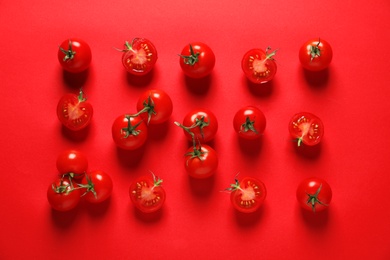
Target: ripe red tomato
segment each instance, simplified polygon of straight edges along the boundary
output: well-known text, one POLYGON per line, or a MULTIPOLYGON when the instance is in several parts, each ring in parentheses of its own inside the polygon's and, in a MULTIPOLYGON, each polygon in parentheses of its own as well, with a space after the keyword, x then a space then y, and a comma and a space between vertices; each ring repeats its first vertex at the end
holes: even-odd
POLYGON ((68 179, 70 178, 59 178, 48 187, 47 193, 47 197, 48 201, 52 208, 58 211, 68 211, 76 207, 79 203, 81 194, 79 189, 74 189, 73 183, 68 179))
POLYGON ((332 58, 333 54, 331 46, 327 41, 317 38, 319 39, 311 39, 303 44, 300 48, 299 53, 299 59, 303 67, 308 70, 313 71, 318 71, 326 69, 330 65, 332 58))
POLYGON ((128 72, 134 75, 145 75, 153 69, 158 58, 157 51, 155 47, 151 41, 147 39, 143 38, 134 38, 130 44, 127 40, 125 43, 125 49, 120 51, 124 52, 122 56, 122 61, 123 65, 128 72))
POLYGON ((71 130, 75 131, 80 130, 88 126, 92 118, 93 114, 93 108, 91 104, 87 100, 82 90, 80 90, 79 95, 69 93, 64 95, 59 101, 57 107, 57 116, 61 123, 66 127, 71 130))
POLYGON ((140 97, 137 103, 137 107, 138 113, 136 114, 141 116, 147 124, 160 124, 167 121, 170 117, 173 110, 173 106, 172 101, 168 94, 162 90, 155 89, 151 90, 146 90, 140 97))
POLYGON ((124 114, 116 118, 112 126, 112 136, 115 143, 119 148, 127 150, 134 150, 140 148, 144 144, 147 139, 148 131, 147 127, 143 120, 140 116, 132 116, 124 114))
POLYGON ((88 161, 86 155, 80 151, 76 150, 65 150, 57 157, 56 166, 61 176, 62 175, 68 175, 72 178, 82 178, 87 170, 88 168, 88 161))
POLYGON ((111 177, 106 173, 100 170, 96 170, 86 174, 79 185, 80 188, 86 189, 83 197, 90 203, 98 203, 102 202, 106 200, 111 196, 113 188, 113 183, 111 177))
POLYGON ((233 207, 240 212, 245 213, 251 213, 257 211, 263 203, 266 197, 267 193, 264 183, 257 179, 252 177, 245 177, 240 181, 236 179, 234 184, 231 184, 230 188, 226 189, 232 192, 230 196, 233 207))
POLYGON ((274 59, 274 54, 275 56, 277 49, 269 53, 270 49, 269 46, 265 51, 261 49, 251 49, 244 55, 241 63, 242 69, 246 77, 252 82, 257 84, 260 83, 265 83, 273 79, 275 75, 277 70, 277 66, 274 59))
POLYGON ((233 122, 233 126, 235 130, 239 136, 245 139, 255 139, 260 137, 263 133, 265 129, 266 125, 266 119, 262 111, 256 107, 252 106, 246 106, 237 111, 234 117, 233 122))
POLYGON ((185 46, 181 52, 180 57, 180 65, 185 75, 192 78, 202 78, 210 74, 214 68, 215 62, 215 56, 212 50, 209 46, 204 43, 200 42, 194 42, 185 46))
POLYGON ((291 137, 297 141, 299 147, 302 143, 306 145, 311 146, 318 144, 321 140, 323 136, 324 132, 324 127, 322 121, 316 116, 310 113, 306 112, 302 112, 294 115, 289 123, 289 130, 291 137))
POLYGON ((80 39, 76 38, 71 38, 66 40, 59 46, 58 55, 58 59, 63 69, 70 72, 74 73, 78 73, 83 71, 87 69, 90 65, 92 57, 91 50, 88 44, 84 41, 80 39))
POLYGON ((165 201, 166 197, 165 191, 161 185, 163 180, 153 175, 153 178, 146 176, 140 177, 136 182, 132 183, 129 189, 129 195, 132 202, 137 209, 144 213, 150 213, 155 212, 160 209, 163 205, 165 201))
POLYGON ((324 180, 316 177, 312 177, 304 180, 300 183, 297 189, 296 195, 299 203, 303 208, 310 211, 317 212, 325 210, 328 206, 331 201, 332 197, 332 191, 328 183, 324 180))
POLYGON ((188 149, 185 155, 185 168, 187 172, 190 176, 194 178, 201 179, 207 178, 211 176, 216 172, 218 165, 218 159, 216 151, 208 145, 202 144, 204 145, 199 145, 192 147, 188 149))

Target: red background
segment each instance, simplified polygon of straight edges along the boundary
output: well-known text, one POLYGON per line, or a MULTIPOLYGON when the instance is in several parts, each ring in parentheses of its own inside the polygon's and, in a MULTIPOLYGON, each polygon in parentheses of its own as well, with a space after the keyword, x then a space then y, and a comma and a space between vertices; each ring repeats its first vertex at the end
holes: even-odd
POLYGON ((1 171, 0 259, 20 259, 27 256, 38 259, 50 258, 65 259, 69 257, 96 259, 120 258, 167 259, 231 259, 240 257, 270 259, 390 259, 390 202, 389 198, 390 96, 389 79, 390 5, 388 0, 366 1, 305 0, 293 1, 218 1, 212 0, 150 1, 114 1, 98 4, 94 1, 18 1, 2 0, 0 4, 0 73, 2 93, 0 99, 2 110, 0 114, 1 171), (114 184, 112 199, 94 208, 84 203, 74 212, 62 214, 52 211, 46 200, 46 189, 56 175, 55 159, 66 148, 77 148, 88 154, 90 170, 99 169, 111 174, 114 184), (171 97, 175 108, 168 124, 153 128, 145 147, 137 152, 125 153, 116 148, 111 137, 111 124, 119 114, 135 111, 135 104, 141 92, 153 88, 164 89, 171 97), (219 154, 220 166, 214 178, 204 182, 192 182, 183 170, 183 155, 189 145, 182 132, 173 122, 182 120, 186 113, 195 107, 207 107, 215 113, 219 121, 217 137, 211 144, 219 154), (140 216, 131 205, 128 195, 128 186, 138 176, 149 174, 149 170, 164 179, 167 199, 162 213, 151 217, 140 216), (229 186, 238 172, 260 178, 267 186, 268 196, 260 212, 249 216, 237 214, 230 205, 229 195, 220 191, 229 186), (63 129, 56 117, 56 104, 64 93, 77 91, 82 85, 95 110, 93 121, 88 130, 76 136, 63 129), (152 75, 141 81, 129 76, 122 67, 121 56, 113 47, 122 48, 124 41, 143 36, 153 41, 160 56, 152 75), (325 128, 324 141, 318 150, 303 154, 296 150, 289 138, 287 124, 292 115, 301 111, 309 111, 322 118, 325 128), (181 71, 177 54, 191 41, 204 41, 215 51, 216 65, 211 77, 199 83, 186 79, 181 71), (248 84, 241 71, 240 62, 244 53, 251 48, 279 48, 277 55, 278 71, 272 83, 258 87, 248 84), (326 179, 333 189, 333 202, 326 213, 313 215, 301 211, 295 199, 295 190, 300 181, 312 175, 326 179), (89 43, 93 54, 92 64, 87 73, 75 77, 63 72, 57 60, 57 46, 68 37, 80 37, 89 43), (298 50, 301 44, 311 37, 323 37, 333 46, 334 57, 329 70, 315 77, 303 71, 298 61, 298 50), (267 125, 262 142, 249 144, 239 141, 232 127, 233 114, 244 105, 256 105, 266 114, 267 125))

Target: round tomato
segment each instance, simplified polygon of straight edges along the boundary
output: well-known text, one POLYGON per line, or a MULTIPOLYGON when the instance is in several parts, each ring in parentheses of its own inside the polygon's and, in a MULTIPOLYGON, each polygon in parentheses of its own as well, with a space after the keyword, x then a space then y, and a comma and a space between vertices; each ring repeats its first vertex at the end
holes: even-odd
POLYGON ((316 177, 312 177, 304 180, 300 183, 297 189, 296 195, 299 203, 303 208, 310 211, 317 212, 325 210, 328 206, 331 201, 332 197, 332 191, 328 183, 324 180, 316 177))
POLYGON ((92 118, 93 114, 93 108, 91 104, 87 100, 82 90, 81 89, 78 95, 69 93, 64 95, 59 101, 57 107, 57 116, 61 123, 66 127, 71 130, 75 131, 80 130, 88 126, 92 118))
POLYGON ((80 39, 74 38, 66 40, 59 46, 58 55, 58 59, 63 69, 70 72, 74 73, 78 73, 83 71, 87 69, 90 65, 92 57, 91 50, 88 44, 84 41, 80 39))
POLYGON ((232 184, 227 190, 231 192, 230 199, 231 197, 231 202, 234 208, 240 212, 245 213, 251 213, 257 211, 263 203, 266 197, 267 193, 264 183, 257 179, 252 177, 245 177, 240 181, 236 179, 234 184, 232 184))
POLYGON ((124 52, 122 56, 122 61, 123 65, 128 72, 134 75, 144 75, 151 71, 155 65, 158 58, 157 51, 155 47, 151 41, 147 39, 143 38, 134 38, 130 43, 126 41, 125 44, 125 49, 120 51, 124 52))
POLYGON ((277 66, 274 59, 274 54, 275 56, 277 49, 269 53, 270 49, 269 46, 265 51, 261 49, 251 49, 244 55, 241 63, 242 69, 246 77, 252 82, 257 84, 260 83, 265 83, 273 79, 275 75, 277 70, 277 66))
POLYGON ((159 178, 154 175, 153 174, 153 178, 147 176, 143 176, 133 183, 131 185, 129 189, 129 195, 132 202, 137 209, 144 213, 150 213, 155 212, 160 209, 163 205, 165 201, 166 196, 165 191, 161 185, 163 181, 159 178))
POLYGON ((210 74, 214 68, 215 62, 215 56, 211 48, 207 45, 201 42, 194 42, 184 47, 180 55, 180 65, 185 75, 192 78, 202 78, 210 74))
POLYGON ((300 48, 299 53, 299 59, 303 67, 308 70, 313 71, 318 71, 326 69, 330 65, 333 55, 332 49, 330 44, 326 41, 322 39, 311 39, 303 44, 300 48))
POLYGON ((299 147, 302 143, 306 145, 311 146, 318 144, 321 140, 323 136, 324 132, 324 127, 322 121, 316 116, 310 113, 306 112, 302 112, 294 115, 289 123, 289 130, 291 137, 297 141, 299 147))
POLYGON ((104 201, 108 199, 111 195, 113 187, 113 183, 111 177, 106 173, 100 170, 96 170, 86 174, 79 185, 80 188, 85 188, 86 190, 83 196, 88 202, 93 203, 99 203, 104 201))
POLYGON ((207 178, 211 176, 216 172, 218 165, 218 159, 216 151, 208 145, 202 144, 204 145, 198 145, 194 147, 189 148, 185 155, 185 168, 187 172, 191 177, 199 179, 207 178))
POLYGON ((79 190, 75 188, 69 178, 59 178, 48 187, 47 193, 47 197, 48 201, 52 208, 58 211, 68 211, 76 207, 79 203, 81 194, 79 190))
POLYGON ((58 170, 61 175, 68 175, 72 178, 82 178, 87 170, 88 168, 88 161, 86 155, 80 151, 76 150, 66 150, 59 154, 57 158, 56 165, 58 170))
POLYGON ((115 143, 118 147, 127 150, 134 150, 139 148, 145 143, 147 139, 148 131, 147 127, 143 120, 140 116, 131 116, 126 114, 120 116, 116 118, 112 126, 112 136, 115 143))
POLYGON ((167 121, 170 117, 173 110, 173 106, 172 101, 168 94, 162 90, 152 89, 154 90, 149 90, 144 92, 140 97, 137 103, 137 109, 139 112, 135 115, 140 115, 144 120, 148 124, 160 124, 167 121))
POLYGON ((234 117, 233 122, 233 127, 240 137, 247 139, 255 139, 260 137, 263 133, 265 129, 266 125, 266 119, 262 111, 256 107, 252 106, 246 106, 237 111, 234 117))

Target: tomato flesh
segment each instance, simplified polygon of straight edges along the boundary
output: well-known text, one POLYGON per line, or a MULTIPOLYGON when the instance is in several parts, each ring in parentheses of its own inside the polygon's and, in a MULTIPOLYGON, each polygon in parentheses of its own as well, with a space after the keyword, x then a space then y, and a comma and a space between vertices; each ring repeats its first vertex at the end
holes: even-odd
POLYGON ((316 116, 310 113, 306 112, 302 112, 295 115, 293 117, 290 121, 289 126, 290 135, 298 142, 299 147, 302 143, 306 145, 311 146, 318 144, 321 140, 323 136, 324 132, 324 127, 322 121, 316 116))
POLYGON ((134 205, 138 209, 142 212, 147 213, 155 212, 161 208, 165 201, 165 192, 163 188, 157 184, 155 184, 150 178, 142 177, 139 179, 130 186, 129 191, 130 198, 134 205))
POLYGON ((144 75, 152 70, 156 62, 158 57, 157 55, 157 51, 155 47, 150 40, 143 38, 134 38, 131 43, 126 42, 125 46, 127 48, 123 50, 122 61, 123 65, 128 72, 135 75, 144 75))
POLYGON ((275 55, 276 51, 269 53, 261 49, 251 49, 244 55, 241 63, 242 69, 244 73, 248 80, 256 84, 265 83, 273 79, 276 73, 277 69, 276 63, 272 57, 275 55))
POLYGON ((266 193, 266 188, 263 182, 254 178, 250 177, 246 177, 241 181, 239 182, 239 186, 231 192, 231 202, 235 209, 243 213, 251 213, 257 211, 263 203, 266 197, 267 191, 266 193))

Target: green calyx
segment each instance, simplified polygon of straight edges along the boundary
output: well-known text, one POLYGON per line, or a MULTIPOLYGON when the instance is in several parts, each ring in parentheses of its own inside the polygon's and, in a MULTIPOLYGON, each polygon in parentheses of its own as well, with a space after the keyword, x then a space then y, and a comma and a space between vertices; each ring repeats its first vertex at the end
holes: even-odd
POLYGON ((204 135, 203 128, 208 126, 211 123, 205 121, 205 116, 201 116, 200 118, 195 118, 195 122, 190 126, 185 126, 181 124, 178 122, 174 122, 175 124, 183 129, 189 134, 191 135, 194 147, 195 147, 196 143, 195 134, 190 130, 197 127, 198 127, 202 138, 204 138, 204 135))
POLYGON ((317 203, 324 206, 328 206, 328 205, 322 202, 318 199, 318 196, 322 188, 322 184, 321 183, 315 194, 310 194, 306 192, 308 199, 306 203, 311 207, 313 212, 315 212, 315 207, 317 203))
POLYGON ((73 59, 76 53, 77 52, 73 51, 72 47, 72 43, 70 39, 69 38, 68 45, 68 50, 66 50, 61 47, 59 47, 61 52, 65 54, 64 58, 63 59, 64 62, 68 61, 73 59))
POLYGON ((321 43, 319 38, 317 45, 313 46, 310 46, 310 61, 313 61, 316 57, 320 57, 321 55, 321 51, 319 47, 320 43, 321 43))
POLYGON ((256 130, 254 126, 255 122, 256 121, 251 121, 249 117, 250 116, 247 116, 245 121, 246 122, 241 125, 240 132, 246 132, 251 131, 255 133, 255 134, 259 134, 257 130, 256 130))
POLYGON ((133 125, 135 126, 131 125, 131 117, 134 117, 131 115, 125 115, 125 116, 127 119, 127 123, 128 123, 127 127, 122 128, 121 130, 124 134, 125 132, 124 138, 127 138, 132 135, 135 136, 137 136, 140 132, 140 130, 137 130, 137 128, 142 122, 143 121, 139 121, 137 124, 133 125))
POLYGON ((191 66, 195 65, 199 60, 199 58, 198 58, 200 54, 199 52, 195 53, 191 44, 189 45, 190 49, 190 55, 187 56, 183 55, 178 55, 182 58, 183 58, 184 63, 191 66))

